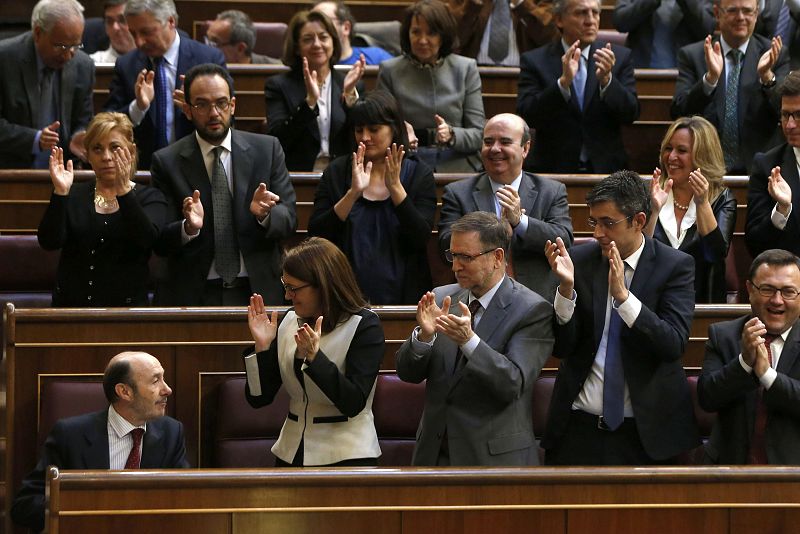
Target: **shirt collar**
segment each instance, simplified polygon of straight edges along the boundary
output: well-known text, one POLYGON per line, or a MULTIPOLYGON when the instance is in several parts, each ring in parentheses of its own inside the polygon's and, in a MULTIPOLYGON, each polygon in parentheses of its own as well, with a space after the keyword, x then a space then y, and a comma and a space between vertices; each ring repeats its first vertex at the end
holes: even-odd
MULTIPOLYGON (((522 170, 515 179, 509 184, 514 190, 518 192, 520 187, 522 176, 522 170)), ((491 187, 494 193, 495 193, 501 188, 505 185, 496 181, 490 177, 490 181, 491 187)))
MULTIPOLYGON (((725 40, 724 37, 720 36, 720 41, 722 50, 723 58, 727 58, 727 54, 733 47, 728 44, 725 40)), ((738 48, 742 53, 744 57, 744 53, 745 55, 749 43, 749 39, 740 46, 738 48)))
MULTIPOLYGON (((591 43, 581 49, 581 54, 583 58, 588 64, 589 54, 591 43)), ((561 42, 564 53, 568 50, 571 45, 566 42, 562 36, 561 42)))
POLYGON ((109 405, 108 414, 108 424, 118 437, 121 438, 130 433, 135 428, 143 428, 146 432, 146 423, 138 427, 133 425, 123 417, 114 409, 113 405, 109 405))
POLYGON ((195 131, 195 135, 199 145, 200 150, 204 157, 213 156, 212 152, 217 146, 221 146, 231 153, 231 147, 232 129, 229 129, 227 134, 223 141, 218 145, 214 145, 210 143, 201 137, 197 131, 195 131))
POLYGON ((506 276, 504 275, 497 284, 496 284, 491 288, 482 296, 478 298, 470 291, 468 300, 468 304, 477 298, 481 304, 482 307, 485 311, 502 283, 505 280, 506 276))
POLYGON ((178 59, 179 55, 180 39, 180 34, 176 29, 175 38, 163 57, 167 62, 168 64, 177 68, 178 59))
POLYGON ((644 248, 645 240, 643 234, 639 234, 643 237, 642 238, 640 246, 632 253, 626 258, 623 258, 624 263, 628 266, 635 271, 641 256, 644 248))

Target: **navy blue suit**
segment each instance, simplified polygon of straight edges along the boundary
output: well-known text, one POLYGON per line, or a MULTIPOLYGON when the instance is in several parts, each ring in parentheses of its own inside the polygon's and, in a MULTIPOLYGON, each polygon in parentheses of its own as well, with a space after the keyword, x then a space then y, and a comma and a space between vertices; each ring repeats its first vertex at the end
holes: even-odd
MULTIPOLYGON (((15 497, 11 510, 12 519, 16 524, 40 531, 44 528, 45 500, 45 479, 48 466, 53 465, 61 469, 109 469, 108 408, 98 412, 63 419, 56 422, 46 439, 40 459, 33 471, 23 480, 22 487, 15 497)), ((140 468, 145 469, 172 468, 188 468, 189 464, 186 458, 182 423, 169 417, 161 417, 147 422, 147 430, 143 436, 140 468)))
MULTIPOLYGON (((113 78, 109 90, 109 99, 104 107, 105 111, 115 111, 128 114, 129 106, 135 98, 135 84, 138 74, 144 69, 153 70, 151 59, 137 49, 118 58, 115 65, 113 78)), ((205 63, 213 63, 226 67, 224 57, 219 50, 193 40, 185 32, 180 32, 179 56, 177 70, 176 88, 180 87, 179 77, 184 74, 193 66, 205 63)), ((156 117, 155 106, 151 105, 146 115, 134 131, 139 155, 139 169, 149 169, 152 155, 155 149, 156 131, 156 117)), ((185 116, 179 107, 174 107, 174 123, 175 141, 194 131, 193 125, 185 116)))

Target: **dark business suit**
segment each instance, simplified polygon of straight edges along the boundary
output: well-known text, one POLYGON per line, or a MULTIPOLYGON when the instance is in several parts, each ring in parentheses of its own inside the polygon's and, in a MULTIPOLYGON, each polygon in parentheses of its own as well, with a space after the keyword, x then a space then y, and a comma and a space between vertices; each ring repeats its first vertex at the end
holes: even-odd
MULTIPOLYGON (((296 69, 287 73, 267 78, 265 85, 265 93, 267 113, 267 133, 278 137, 286 155, 286 165, 290 171, 311 171, 320 149, 320 133, 317 121, 318 108, 312 109, 305 103, 306 89, 301 69, 296 69)), ((331 78, 330 126, 329 149, 331 159, 349 153, 351 144, 346 127, 347 116, 343 96, 344 74, 333 69, 331 78)))
MULTIPOLYGON (((775 34, 780 13, 784 0, 765 0, 764 7, 759 14, 755 32, 767 38, 771 39, 775 34)), ((789 55, 790 69, 795 70, 800 67, 800 14, 792 14, 791 17, 794 22, 794 31, 790 33, 790 38, 788 42, 784 41, 782 46, 789 49, 789 55)))
MULTIPOLYGON (((105 111, 115 111, 128 114, 130 103, 135 100, 135 84, 138 74, 144 69, 153 70, 152 60, 139 50, 135 49, 118 58, 115 64, 114 73, 109 90, 109 98, 104 107, 105 111)), ((221 51, 193 40, 189 35, 181 31, 175 88, 181 88, 180 76, 185 74, 191 67, 205 63, 214 63, 225 67, 225 60, 221 51)), ((149 169, 157 137, 156 128, 156 107, 154 101, 139 125, 135 127, 134 132, 139 155, 139 169, 149 169)), ((193 125, 186 117, 180 107, 174 106, 174 135, 176 141, 194 131, 193 125)))
MULTIPOLYGON (((283 304, 283 289, 280 283, 281 240, 293 235, 296 227, 295 194, 285 165, 283 152, 277 140, 270 136, 232 130, 233 212, 233 223, 238 244, 249 278, 251 292, 260 293, 269 304, 283 304), (267 189, 280 197, 279 203, 271 209, 267 228, 261 226, 249 209, 254 192, 263 181, 267 189)), ((196 136, 192 134, 155 153, 151 170, 153 184, 164 192, 168 205, 167 220, 155 248, 157 253, 168 258, 168 277, 157 287, 156 304, 174 306, 201 305, 204 288, 214 254, 214 221, 211 183, 196 136), (203 226, 198 237, 183 245, 181 241, 182 201, 198 189, 204 210, 203 226)))
MULTIPOLYGON (((0 140, 0 168, 30 168, 35 160, 32 151, 36 134, 44 125, 39 125, 40 86, 35 48, 31 31, 0 42, 0 140)), ((66 150, 65 159, 70 159, 69 142, 75 133, 86 129, 93 113, 92 97, 95 75, 94 62, 79 49, 73 58, 61 69, 60 93, 57 119, 61 122, 59 130, 59 146, 66 150)))
MULTIPOLYGON (((626 46, 631 49, 633 65, 637 68, 650 68, 653 48, 654 15, 661 5, 662 0, 616 0, 613 16, 613 22, 616 30, 627 34, 626 46)), ((673 42, 672 59, 675 60, 679 48, 696 41, 700 40, 713 33, 717 25, 710 0, 676 0, 675 9, 681 11, 680 19, 671 34, 673 42)))
MULTIPOLYGON (((693 279, 694 267, 691 257, 657 241, 645 237, 645 244, 630 285, 630 290, 643 304, 632 329, 623 322, 621 327, 620 352, 640 442, 646 454, 654 460, 667 460, 699 444, 690 392, 681 361, 687 343, 694 309, 693 279)), ((575 291, 578 295, 571 321, 555 327, 556 343, 553 353, 561 361, 551 400, 543 448, 557 450, 568 429, 572 404, 578 396, 591 369, 603 333, 608 295, 608 261, 603 257, 598 242, 572 247, 570 253, 575 269, 575 291)))
POLYGON ((535 172, 573 173, 579 171, 581 146, 585 145, 592 173, 609 173, 627 167, 627 157, 621 135, 621 125, 631 123, 639 117, 639 110, 630 49, 612 44, 616 59, 609 85, 601 99, 593 52, 606 44, 598 40, 590 46, 583 111, 573 95, 566 101, 556 82, 562 74, 562 58, 564 51, 561 40, 552 43, 522 54, 520 61, 520 74, 517 111, 537 133, 524 169, 535 172))
MULTIPOLYGON (((33 471, 25 477, 11 507, 11 517, 16 524, 38 530, 44 529, 45 499, 45 482, 48 466, 53 465, 61 469, 109 469, 108 408, 98 412, 62 419, 55 423, 44 444, 41 457, 33 471)), ((143 436, 140 468, 145 469, 176 468, 188 468, 189 464, 186 458, 183 428, 181 423, 169 417, 162 417, 146 422, 146 431, 143 436)))
MULTIPOLYGON (((511 258, 513 262, 515 278, 523 284, 551 302, 558 282, 543 253, 546 241, 561 237, 567 246, 571 245, 573 238, 571 220, 569 216, 566 189, 562 183, 524 172, 519 188, 520 204, 528 218, 528 226, 524 235, 513 234, 511 245, 511 258)), ((451 225, 464 215, 476 211, 495 213, 495 199, 491 184, 491 178, 484 172, 473 177, 448 184, 443 193, 441 213, 438 227, 439 235, 439 248, 442 253, 450 247, 451 225)))
POLYGON ((800 183, 794 151, 790 145, 784 143, 764 153, 757 154, 753 162, 753 168, 748 187, 748 205, 745 229, 745 240, 750 254, 754 257, 767 249, 785 249, 796 255, 800 254, 800 211, 793 206, 800 197, 800 183), (792 190, 793 208, 786 226, 781 230, 775 227, 771 220, 771 214, 776 202, 768 193, 768 180, 772 168, 780 166, 782 176, 792 190))
MULTIPOLYGON (((757 76, 757 65, 761 56, 770 48, 770 40, 754 34, 750 39, 740 71, 738 110, 739 138, 739 167, 727 170, 731 174, 745 174, 750 172, 754 155, 758 152, 767 150, 779 143, 779 102, 775 94, 775 87, 765 89, 757 76)), ((679 73, 671 108, 672 118, 699 114, 706 118, 718 129, 721 138, 724 122, 727 72, 725 64, 716 87, 710 95, 705 95, 703 77, 707 71, 703 40, 681 48, 678 53, 678 67, 679 73)), ((787 53, 782 51, 773 69, 778 84, 786 76, 789 67, 787 53)), ((719 43, 719 36, 713 40, 719 43)))
MULTIPOLYGON (((707 457, 712 463, 727 464, 746 464, 755 418, 756 397, 760 383, 755 373, 746 373, 739 361, 741 350, 741 334, 745 323, 752 316, 746 316, 735 320, 716 323, 710 326, 702 372, 698 382, 698 400, 705 410, 718 412, 709 442, 706 446, 707 457)), ((796 321, 778 360, 777 377, 770 388, 763 390, 763 401, 767 410, 767 424, 765 432, 765 446, 768 464, 800 464, 800 359, 800 330, 796 321)))
MULTIPOLYGON (((735 227, 737 202, 733 193, 725 187, 711 205, 718 227, 704 237, 697 232, 697 222, 688 228, 685 236, 678 249, 694 257, 695 261, 695 303, 726 303, 727 293, 727 287, 725 278, 726 268, 726 259, 735 227)), ((660 221, 656 220, 653 238, 667 245, 672 246, 660 221)))
MULTIPOLYGON (((511 278, 505 277, 474 330, 481 340, 474 352, 456 362, 458 347, 449 337, 439 333, 430 349, 424 353, 416 353, 409 337, 397 352, 397 375, 404 381, 415 383, 427 380, 424 412, 419 426, 412 464, 417 465, 436 465, 446 431, 450 465, 535 465, 539 464, 538 449, 532 428, 532 393, 534 384, 553 347, 552 305, 511 278)), ((455 284, 434 289, 438 305, 448 295, 452 297, 451 312, 461 314, 457 301, 467 302, 470 291, 455 284)))

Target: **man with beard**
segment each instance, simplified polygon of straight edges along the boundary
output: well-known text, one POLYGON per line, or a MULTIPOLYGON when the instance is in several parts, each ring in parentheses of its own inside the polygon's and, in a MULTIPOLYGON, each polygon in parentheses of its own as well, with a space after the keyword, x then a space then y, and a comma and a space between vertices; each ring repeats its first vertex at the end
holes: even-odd
POLYGON ((283 303, 283 290, 280 280, 280 241, 294 233, 296 225, 295 195, 286 167, 283 151, 277 138, 230 129, 235 109, 232 78, 225 69, 215 64, 203 64, 192 68, 186 73, 184 113, 196 129, 194 133, 153 154, 151 171, 153 184, 166 195, 170 212, 155 249, 157 253, 168 258, 167 273, 156 289, 156 304, 170 306, 219 305, 246 305, 251 294, 259 292, 269 304, 283 303))

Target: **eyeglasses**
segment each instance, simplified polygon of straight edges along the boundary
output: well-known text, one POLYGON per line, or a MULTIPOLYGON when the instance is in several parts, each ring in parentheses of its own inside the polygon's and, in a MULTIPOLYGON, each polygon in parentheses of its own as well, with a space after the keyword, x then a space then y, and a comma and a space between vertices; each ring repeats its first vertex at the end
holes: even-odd
POLYGON ((318 34, 302 35, 299 39, 299 43, 303 46, 311 46, 318 39, 320 43, 325 44, 331 40, 331 36, 326 32, 321 32, 318 34))
POLYGON ((757 290, 760 295, 766 298, 771 298, 778 292, 780 292, 783 299, 786 300, 794 300, 800 295, 800 291, 793 287, 788 287, 777 288, 767 285, 758 286, 751 281, 750 280, 751 285, 757 290))
POLYGON ((211 40, 208 36, 204 36, 204 41, 206 45, 215 48, 219 48, 228 45, 232 44, 232 42, 221 43, 211 40))
POLYGON ((459 260, 461 263, 468 264, 472 262, 479 257, 494 251, 497 248, 492 248, 494 249, 489 249, 474 255, 471 255, 463 253, 454 253, 448 248, 445 252, 445 259, 452 264, 455 260, 459 260))
POLYGON ((191 105, 192 108, 198 112, 203 114, 207 114, 211 112, 212 107, 220 113, 227 112, 231 104, 231 100, 219 100, 215 102, 210 102, 202 101, 191 105))
POLYGON ((624 218, 614 221, 607 219, 603 219, 597 220, 591 217, 588 218, 587 223, 589 227, 593 229, 599 226, 605 230, 609 230, 619 223, 628 220, 634 216, 629 216, 624 218))
POLYGON ((782 121, 787 122, 791 118, 796 122, 800 123, 800 109, 795 111, 781 111, 780 115, 782 121))
POLYGON ((730 7, 724 8, 720 10, 726 15, 730 17, 736 17, 740 13, 744 16, 748 18, 755 16, 757 12, 757 8, 749 7, 735 7, 730 7))
POLYGON ((295 287, 285 283, 281 276, 280 280, 287 295, 294 295, 298 291, 307 287, 309 287, 313 284, 307 284, 295 287))
POLYGON ((81 44, 74 45, 52 44, 53 48, 62 54, 68 52, 73 53, 84 48, 84 46, 81 42, 81 44))

